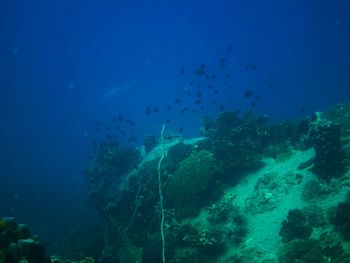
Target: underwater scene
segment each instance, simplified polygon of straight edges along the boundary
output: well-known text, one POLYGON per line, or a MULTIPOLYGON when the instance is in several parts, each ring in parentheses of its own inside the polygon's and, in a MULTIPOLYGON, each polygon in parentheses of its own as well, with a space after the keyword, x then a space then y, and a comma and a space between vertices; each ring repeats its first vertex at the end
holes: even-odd
POLYGON ((346 263, 350 261, 350 0, 277 1, 239 0, 177 0, 114 1, 110 0, 43 1, 1 0, 0 8, 0 263, 346 263))

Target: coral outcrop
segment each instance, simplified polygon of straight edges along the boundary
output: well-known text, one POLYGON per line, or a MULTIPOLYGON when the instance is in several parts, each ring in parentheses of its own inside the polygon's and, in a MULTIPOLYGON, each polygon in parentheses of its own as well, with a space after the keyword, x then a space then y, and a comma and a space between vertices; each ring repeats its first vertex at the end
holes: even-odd
POLYGON ((345 241, 350 241, 350 201, 343 201, 345 202, 341 202, 335 207, 337 208, 330 209, 329 216, 330 222, 334 225, 336 229, 341 235, 345 241))
POLYGON ((51 263, 50 259, 45 253, 45 247, 43 243, 36 237, 31 235, 27 226, 23 224, 18 224, 14 218, 10 217, 6 217, 4 218, 0 218, 0 262, 5 263, 29 262, 44 263, 51 263))
POLYGON ((342 129, 340 125, 332 121, 323 119, 320 113, 316 113, 313 122, 311 123, 311 127, 309 135, 310 142, 315 150, 314 166, 312 167, 312 171, 321 179, 328 182, 333 178, 339 177, 345 174, 347 170, 348 164, 348 160, 346 155, 342 148, 343 144, 341 139, 342 129))
POLYGON ((196 216, 199 212, 205 202, 208 201, 212 194, 214 189, 213 184, 215 184, 215 179, 221 171, 213 154, 207 151, 203 150, 201 151, 195 152, 181 162, 178 168, 170 179, 164 191, 166 199, 170 208, 174 208, 177 217, 182 218, 196 216))
POLYGON ((291 209, 293 210, 289 210, 287 219, 282 222, 282 225, 279 233, 281 237, 283 242, 288 242, 295 239, 304 239, 309 238, 313 230, 311 226, 308 223, 305 216, 301 210, 297 209, 291 209))
POLYGON ((337 198, 344 197, 344 189, 350 185, 346 154, 342 151, 349 140, 348 107, 343 105, 340 109, 333 109, 318 118, 304 118, 294 121, 269 122, 267 116, 259 116, 252 113, 222 112, 214 119, 205 118, 202 130, 203 137, 188 140, 164 133, 165 156, 158 174, 158 164, 163 153, 163 145, 154 145, 154 138, 150 140, 150 145, 145 152, 116 145, 102 143, 86 172, 86 177, 91 200, 105 221, 105 244, 98 261, 106 263, 119 262, 162 262, 162 240, 159 226, 162 214, 159 199, 158 178, 160 174, 164 200, 164 231, 166 242, 165 253, 167 262, 197 263, 224 262, 347 262, 349 251, 343 242, 348 240, 348 203, 336 202, 337 198), (328 218, 325 212, 330 206, 334 206, 328 218), (340 111, 343 117, 337 116, 340 111))

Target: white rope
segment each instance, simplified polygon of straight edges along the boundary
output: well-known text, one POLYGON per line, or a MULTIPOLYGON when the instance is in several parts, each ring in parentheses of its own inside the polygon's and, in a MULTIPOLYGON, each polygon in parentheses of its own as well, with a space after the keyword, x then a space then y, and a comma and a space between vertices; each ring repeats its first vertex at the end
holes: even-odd
POLYGON ((163 149, 163 152, 158 164, 158 175, 159 195, 160 200, 161 216, 161 222, 160 227, 162 243, 162 262, 164 263, 166 262, 165 257, 165 243, 164 226, 164 222, 165 216, 163 204, 162 184, 161 177, 161 165, 163 160, 165 156, 165 152, 164 139, 163 135, 165 127, 165 124, 163 124, 161 132, 161 141, 163 149))

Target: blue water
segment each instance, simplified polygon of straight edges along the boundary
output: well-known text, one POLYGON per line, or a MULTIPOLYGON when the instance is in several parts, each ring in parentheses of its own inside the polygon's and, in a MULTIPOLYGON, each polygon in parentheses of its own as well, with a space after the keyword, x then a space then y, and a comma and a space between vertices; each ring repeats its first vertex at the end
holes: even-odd
POLYGON ((199 135, 200 120, 204 115, 215 116, 221 105, 226 109, 253 110, 260 114, 267 114, 273 119, 301 117, 350 99, 350 2, 346 0, 330 1, 323 0, 265 1, 164 1, 39 1, 1 0, 0 8, 0 215, 17 217, 18 221, 26 223, 45 240, 52 243, 62 238, 63 232, 83 222, 94 219, 93 208, 89 207, 82 172, 88 162, 85 155, 90 151, 92 138, 100 138, 112 132, 104 130, 118 114, 135 122, 134 128, 123 123, 126 136, 119 139, 127 146, 129 136, 136 136, 138 141, 129 143, 133 147, 141 144, 144 133, 159 134, 162 124, 168 119, 172 120, 166 127, 177 131, 182 127, 185 138, 199 135), (220 95, 215 95, 209 90, 204 91, 202 106, 195 105, 193 98, 197 88, 190 87, 189 82, 201 83, 202 79, 193 72, 204 63, 209 72, 220 76, 213 82, 220 95), (146 106, 159 108, 160 113, 145 114, 146 106), (94 121, 99 121, 104 131, 94 131, 94 121), (229 60, 223 70, 219 64, 220 57, 229 60), (242 95, 248 90, 253 91, 253 98, 246 98, 242 95), (255 70, 246 69, 247 64, 257 65, 255 70), (258 95, 256 108, 250 105, 258 95), (181 104, 174 104, 174 98, 181 98, 181 104), (186 90, 193 90, 191 99, 186 94, 186 90), (178 112, 185 107, 190 109, 183 114, 178 112), (223 79, 226 73, 230 74, 230 80, 223 79), (165 111, 168 104, 172 107, 170 112, 165 111), (215 97, 217 104, 209 105, 215 97), (183 75, 179 70, 182 66, 185 70, 183 75), (197 113, 190 112, 194 108, 198 109, 197 113))

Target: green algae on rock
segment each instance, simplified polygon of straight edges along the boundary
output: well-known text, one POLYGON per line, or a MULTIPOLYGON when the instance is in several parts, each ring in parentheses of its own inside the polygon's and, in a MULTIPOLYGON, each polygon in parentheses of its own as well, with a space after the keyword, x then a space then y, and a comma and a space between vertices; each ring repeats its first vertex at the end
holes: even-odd
POLYGON ((213 185, 215 179, 221 171, 213 154, 208 151, 203 150, 198 152, 193 153, 179 164, 179 168, 174 173, 164 191, 170 207, 174 207, 176 215, 178 218, 192 217, 197 215, 205 202, 209 200, 213 192, 213 185))

